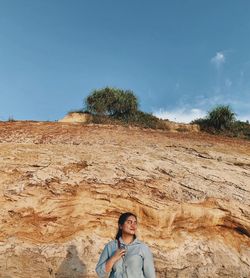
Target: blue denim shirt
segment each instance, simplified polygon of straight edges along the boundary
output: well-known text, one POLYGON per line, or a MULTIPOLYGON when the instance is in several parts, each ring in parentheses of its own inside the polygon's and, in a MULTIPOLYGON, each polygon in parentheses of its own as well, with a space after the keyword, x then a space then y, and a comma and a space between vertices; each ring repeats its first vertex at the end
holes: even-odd
POLYGON ((147 245, 137 239, 135 239, 132 243, 127 245, 123 242, 120 237, 120 243, 126 246, 127 251, 125 256, 115 263, 110 273, 107 273, 105 270, 106 261, 114 254, 118 247, 118 241, 116 240, 111 241, 107 244, 106 244, 104 249, 100 257, 97 265, 96 270, 98 277, 102 278, 106 277, 113 278, 155 278, 155 272, 152 253, 147 245))

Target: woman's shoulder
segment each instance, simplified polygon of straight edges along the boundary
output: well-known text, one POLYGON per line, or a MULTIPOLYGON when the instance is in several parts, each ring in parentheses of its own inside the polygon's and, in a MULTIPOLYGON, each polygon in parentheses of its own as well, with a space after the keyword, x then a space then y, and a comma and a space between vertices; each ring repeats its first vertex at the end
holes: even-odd
POLYGON ((106 246, 109 247, 115 247, 117 244, 117 240, 112 240, 108 242, 104 245, 106 246))
POLYGON ((151 252, 149 247, 145 242, 138 240, 136 241, 140 244, 141 250, 147 253, 147 252, 151 252))
POLYGON ((134 242, 134 244, 140 244, 141 247, 147 248, 148 246, 144 241, 140 240, 137 238, 136 238, 134 242))

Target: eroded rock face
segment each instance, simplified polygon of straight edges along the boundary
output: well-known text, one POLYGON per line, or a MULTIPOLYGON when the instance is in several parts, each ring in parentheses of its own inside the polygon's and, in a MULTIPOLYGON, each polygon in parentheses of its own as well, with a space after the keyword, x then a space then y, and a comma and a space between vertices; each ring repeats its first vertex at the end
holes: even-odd
POLYGON ((100 253, 105 243, 114 237, 117 226, 116 222, 120 213, 128 210, 137 214, 139 223, 138 237, 146 242, 153 252, 157 271, 157 277, 250 277, 250 142, 200 134, 184 133, 172 133, 117 127, 59 123, 14 122, 12 123, 0 123, 0 203, 1 224, 0 235, 0 277, 96 277, 94 270, 100 253))
POLYGON ((72 123, 76 122, 77 123, 87 123, 91 121, 92 119, 92 118, 91 114, 86 113, 82 113, 72 112, 70 113, 68 113, 63 119, 59 120, 59 122, 72 123))

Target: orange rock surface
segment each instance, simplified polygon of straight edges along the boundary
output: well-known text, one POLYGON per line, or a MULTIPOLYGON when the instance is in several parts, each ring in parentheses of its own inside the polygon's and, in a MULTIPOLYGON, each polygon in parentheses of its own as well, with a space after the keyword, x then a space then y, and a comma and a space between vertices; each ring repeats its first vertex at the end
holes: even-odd
POLYGON ((117 126, 85 125, 77 123, 27 122, 0 122, 0 212, 1 216, 0 243, 0 277, 96 277, 94 268, 104 244, 114 237, 117 226, 117 218, 121 212, 132 211, 138 215, 138 237, 149 245, 153 253, 158 277, 250 277, 250 142, 198 133, 184 132, 175 133, 117 126))

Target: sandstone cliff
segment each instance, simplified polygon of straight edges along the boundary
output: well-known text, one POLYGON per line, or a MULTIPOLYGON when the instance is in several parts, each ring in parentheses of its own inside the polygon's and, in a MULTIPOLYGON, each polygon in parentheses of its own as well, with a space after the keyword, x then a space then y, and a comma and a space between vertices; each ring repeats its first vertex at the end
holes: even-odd
POLYGON ((33 277, 96 277, 94 269, 102 248, 115 235, 117 218, 120 213, 128 210, 138 214, 139 230, 138 236, 148 244, 153 252, 158 277, 250 277, 250 142, 205 135, 201 133, 175 133, 105 126, 86 125, 66 123, 2 122, 0 126, 0 203, 1 224, 0 235, 0 277, 10 278, 33 277))

